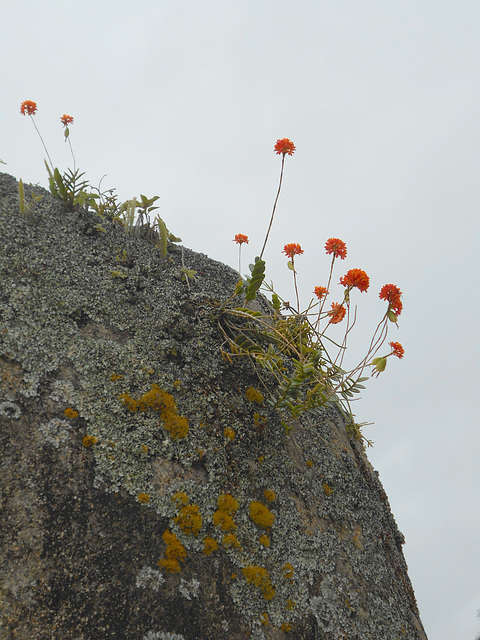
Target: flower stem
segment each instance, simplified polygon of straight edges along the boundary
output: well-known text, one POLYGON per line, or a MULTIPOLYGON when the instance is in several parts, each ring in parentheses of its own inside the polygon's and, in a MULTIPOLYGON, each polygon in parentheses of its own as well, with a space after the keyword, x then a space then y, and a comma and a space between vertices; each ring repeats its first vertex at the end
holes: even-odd
POLYGON ((266 245, 270 231, 273 221, 277 203, 281 189, 284 167, 285 154, 282 154, 282 160, 281 171, 278 189, 276 196, 270 221, 260 256, 261 260, 266 246, 266 245))
POLYGON ((45 144, 43 139, 38 129, 32 116, 31 114, 30 117, 39 137, 41 141, 48 158, 51 166, 52 171, 53 173, 54 167, 45 144))

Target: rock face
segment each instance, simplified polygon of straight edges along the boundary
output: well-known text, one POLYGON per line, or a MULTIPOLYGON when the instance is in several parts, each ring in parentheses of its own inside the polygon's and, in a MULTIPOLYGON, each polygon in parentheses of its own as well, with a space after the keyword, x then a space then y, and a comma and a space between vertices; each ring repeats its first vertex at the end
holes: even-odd
POLYGON ((26 216, 19 213, 17 181, 7 174, 0 174, 0 357, 1 517, 0 638, 41 640, 236 640, 251 639, 354 640, 425 639, 401 548, 403 538, 394 521, 384 491, 360 444, 348 435, 340 412, 335 407, 306 414, 287 434, 276 413, 262 397, 266 393, 252 364, 247 359, 224 360, 221 351, 223 337, 218 326, 218 303, 230 297, 238 279, 235 270, 184 248, 184 266, 197 272, 195 281, 183 282, 181 247, 171 245, 165 258, 147 240, 127 235, 121 226, 82 210, 69 212, 41 188, 33 191, 44 196, 26 216))

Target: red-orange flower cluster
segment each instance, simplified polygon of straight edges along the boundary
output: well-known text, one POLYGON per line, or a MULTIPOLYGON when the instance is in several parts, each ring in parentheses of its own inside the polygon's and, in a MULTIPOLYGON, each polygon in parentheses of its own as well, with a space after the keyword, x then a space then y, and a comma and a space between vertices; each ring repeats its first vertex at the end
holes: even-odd
POLYGON ((22 115, 29 115, 31 116, 35 114, 37 110, 37 106, 36 102, 29 100, 25 100, 27 101, 22 102, 21 106, 20 111, 22 115))
POLYGON ((304 253, 304 252, 301 248, 301 246, 297 243, 289 243, 291 244, 286 244, 283 251, 286 255, 288 257, 292 259, 293 259, 295 255, 300 255, 304 253))
POLYGON ((326 241, 325 248, 327 254, 333 254, 335 258, 340 257, 341 259, 345 259, 347 255, 347 248, 345 242, 337 238, 331 238, 326 241))
POLYGON ((314 292, 318 299, 320 300, 325 296, 329 293, 328 292, 326 288, 321 286, 317 286, 314 288, 314 292))
POLYGON ((402 345, 398 342, 390 342, 389 345, 392 349, 392 355, 394 355, 401 359, 402 358, 403 358, 404 353, 404 349, 402 345))
POLYGON ((247 243, 248 245, 249 241, 248 236, 243 234, 236 234, 233 241, 240 245, 244 244, 242 243, 247 243))
POLYGON ((287 138, 278 139, 273 150, 278 154, 288 155, 292 156, 296 149, 295 144, 291 140, 287 138))
POLYGON ((379 297, 389 303, 389 310, 392 310, 396 316, 400 315, 403 308, 403 304, 401 300, 402 293, 400 289, 395 285, 391 284, 387 284, 382 287, 380 292, 379 297))
POLYGON ((74 120, 72 116, 65 114, 60 118, 60 119, 63 125, 66 127, 70 124, 73 123, 74 120))
POLYGON ((346 312, 346 308, 342 305, 338 303, 332 303, 332 309, 329 313, 330 318, 329 323, 336 324, 341 322, 345 316, 346 312))
POLYGON ((347 272, 347 274, 340 279, 340 284, 347 287, 351 288, 356 287, 362 292, 366 292, 369 286, 369 277, 366 272, 360 269, 352 269, 347 272))

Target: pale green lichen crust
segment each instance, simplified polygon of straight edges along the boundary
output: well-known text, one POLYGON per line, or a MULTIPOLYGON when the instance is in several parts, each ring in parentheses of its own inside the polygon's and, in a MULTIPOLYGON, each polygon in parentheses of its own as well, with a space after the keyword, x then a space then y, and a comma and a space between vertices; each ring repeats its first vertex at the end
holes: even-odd
MULTIPOLYGON (((277 414, 269 407, 265 388, 260 394, 258 377, 247 360, 226 361, 221 357, 217 302, 229 298, 239 277, 232 269, 184 248, 184 262, 198 274, 188 289, 182 280, 180 247, 172 247, 165 258, 145 240, 127 236, 119 225, 102 219, 103 234, 94 229, 100 220, 85 211, 67 213, 45 193, 32 218, 19 216, 12 179, 0 173, 0 222, 2 251, 0 255, 0 412, 11 430, 31 402, 36 406, 35 429, 39 447, 79 451, 94 473, 93 488, 114 495, 130 494, 133 509, 148 510, 157 520, 158 555, 143 559, 130 579, 141 606, 149 607, 149 597, 172 603, 178 599, 213 615, 218 606, 218 627, 204 638, 352 638, 392 640, 424 638, 401 549, 401 539, 381 486, 358 443, 349 438, 340 413, 334 408, 312 412, 286 434, 277 414), (122 268, 127 277, 112 278, 119 254, 130 258, 122 268), (219 497, 230 496, 238 505, 236 509, 220 506, 219 497), (224 619, 224 607, 235 612, 236 628, 224 619)), ((149 640, 192 639, 197 636, 166 615, 142 635, 149 640)))

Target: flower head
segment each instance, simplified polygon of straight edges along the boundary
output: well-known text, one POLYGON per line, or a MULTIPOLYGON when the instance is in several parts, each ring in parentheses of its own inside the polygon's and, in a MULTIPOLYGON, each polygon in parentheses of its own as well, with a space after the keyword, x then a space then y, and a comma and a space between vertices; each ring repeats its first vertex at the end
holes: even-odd
POLYGON ((286 244, 283 251, 286 255, 288 257, 292 259, 293 259, 295 255, 300 255, 304 253, 304 252, 301 248, 301 246, 297 243, 289 243, 291 244, 286 244))
POLYGON ((321 286, 317 286, 314 288, 314 292, 318 299, 320 300, 325 296, 329 293, 328 292, 326 288, 321 286))
POLYGON ((330 317, 329 323, 336 324, 341 322, 345 316, 346 310, 344 306, 338 303, 332 303, 332 310, 328 314, 330 317))
POLYGON ((37 106, 36 102, 29 100, 25 100, 27 101, 22 102, 21 106, 20 111, 22 115, 29 115, 31 116, 35 114, 37 110, 37 106))
POLYGON ((392 310, 396 316, 400 315, 403 308, 403 304, 401 300, 402 293, 400 289, 395 285, 391 284, 385 284, 382 288, 379 294, 380 299, 386 300, 389 304, 389 310, 392 310))
POLYGON ((389 345, 392 349, 392 354, 390 355, 394 355, 396 356, 400 359, 402 359, 404 354, 404 349, 400 343, 398 342, 390 342, 389 345))
POLYGON ((242 243, 247 243, 248 245, 249 239, 248 241, 248 236, 243 234, 236 234, 233 241, 240 245, 244 244, 242 243))
POLYGON ((347 272, 347 274, 340 279, 340 284, 347 287, 351 288, 356 287, 362 292, 366 292, 369 286, 369 277, 364 270, 356 269, 352 269, 347 272))
POLYGON ((74 121, 73 117, 66 114, 64 114, 60 119, 63 125, 66 127, 74 121))
POLYGON ((274 150, 277 154, 283 154, 284 157, 287 154, 291 156, 295 152, 296 148, 293 142, 287 138, 278 139, 275 145, 274 150))
POLYGON ((347 255, 347 248, 345 243, 341 240, 337 238, 331 238, 326 241, 325 248, 327 254, 333 254, 335 258, 340 257, 341 259, 345 259, 347 255))

